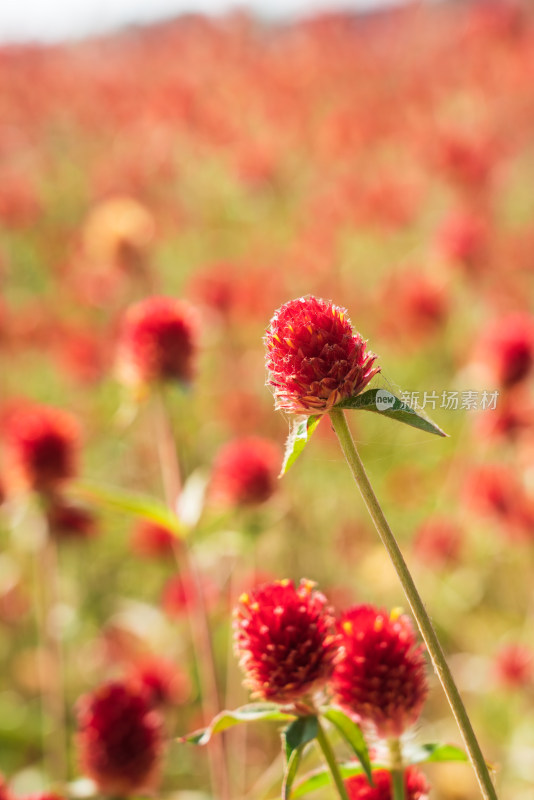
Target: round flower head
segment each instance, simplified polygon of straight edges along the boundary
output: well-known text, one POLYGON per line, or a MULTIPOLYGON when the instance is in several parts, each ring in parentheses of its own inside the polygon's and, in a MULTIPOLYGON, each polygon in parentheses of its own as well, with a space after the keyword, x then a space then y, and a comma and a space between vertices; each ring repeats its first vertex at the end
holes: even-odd
POLYGON ((334 620, 324 595, 315 590, 313 582, 303 579, 297 588, 289 579, 261 585, 250 592, 242 595, 238 606, 234 612, 235 648, 242 668, 246 675, 245 685, 252 690, 253 697, 284 704, 302 699, 325 684, 331 675, 334 659, 337 652, 337 638, 333 632, 334 620))
POLYGON ((268 385, 273 387, 276 408, 294 413, 308 415, 325 413, 342 400, 360 393, 380 368, 373 366, 376 356, 366 350, 365 342, 359 334, 354 331, 345 310, 328 301, 309 296, 296 299, 285 304, 273 316, 265 337, 267 353, 268 385))
POLYGON ((58 540, 82 540, 89 539, 97 533, 97 521, 94 513, 88 508, 73 503, 56 496, 47 510, 48 523, 50 531, 58 540))
POLYGON ((214 499, 224 504, 235 506, 251 506, 265 502, 271 497, 277 487, 277 476, 281 462, 281 457, 277 446, 269 440, 258 437, 247 437, 228 442, 220 451, 215 461, 212 479, 211 492, 214 499))
MULTIPOLYGON (((374 786, 370 785, 365 775, 357 775, 350 778, 345 783, 349 800, 392 800, 393 796, 391 776, 390 772, 384 768, 372 771, 374 786)), ((405 787, 405 800, 427 800, 430 788, 425 776, 414 767, 410 766, 404 771, 405 787)))
POLYGON ((122 682, 113 682, 104 685, 91 695, 86 696, 79 700, 77 745, 79 760, 84 773, 94 781, 101 793, 112 796, 124 797, 154 788, 159 777, 162 749, 162 726, 159 714, 151 709, 142 693, 122 682))
POLYGON ((14 800, 14 796, 11 791, 2 773, 0 773, 0 800, 14 800))
POLYGON ((6 438, 8 467, 15 482, 31 490, 46 492, 54 490, 64 481, 74 477, 76 473, 79 442, 79 428, 74 418, 66 412, 52 407, 32 405, 20 409, 11 416, 7 423, 6 438))
POLYGON ((534 367, 534 316, 524 313, 511 313, 492 323, 485 331, 480 344, 481 356, 489 366, 493 376, 503 388, 507 389, 521 382, 531 374, 534 367))
POLYGON ((390 615, 370 605, 360 605, 350 609, 342 615, 338 622, 340 637, 340 654, 335 666, 332 683, 337 702, 366 721, 373 723, 381 738, 398 737, 418 718, 427 694, 426 665, 422 647, 417 645, 417 640, 409 619, 394 612, 390 615))
POLYGON ((118 366, 119 376, 126 383, 135 385, 157 381, 177 381, 189 384, 194 375, 197 333, 196 316, 193 310, 186 302, 169 297, 151 297, 130 307, 124 318, 119 336, 118 351, 118 366))

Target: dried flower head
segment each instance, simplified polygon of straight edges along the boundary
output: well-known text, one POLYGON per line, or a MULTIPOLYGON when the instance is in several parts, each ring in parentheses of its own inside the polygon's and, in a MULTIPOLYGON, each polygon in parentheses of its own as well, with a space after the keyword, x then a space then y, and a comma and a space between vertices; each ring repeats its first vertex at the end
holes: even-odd
POLYGON ((102 202, 93 209, 85 223, 83 230, 83 243, 85 252, 90 260, 129 269, 136 269, 144 262, 155 234, 154 218, 148 209, 131 197, 113 197, 102 202))
MULTIPOLYGON (((370 785, 365 775, 356 775, 346 781, 346 787, 349 800, 392 800, 393 796, 391 773, 385 769, 373 770, 373 778, 374 786, 370 785)), ((405 786, 405 800, 427 800, 430 791, 430 787, 424 774, 411 765, 404 772, 405 786)))
POLYGON ((92 694, 81 698, 78 704, 78 723, 77 746, 80 763, 85 774, 95 781, 101 794, 123 797, 154 788, 158 780, 163 746, 162 739, 162 724, 159 714, 150 708, 143 694, 124 683, 112 682, 102 686, 92 694))
POLYGON ((74 477, 76 473, 79 444, 79 428, 75 419, 65 411, 51 407, 36 405, 30 405, 21 408, 13 413, 7 421, 6 436, 8 470, 14 482, 28 489, 44 492, 52 491, 65 481, 74 477))
POLYGON ((366 350, 366 344, 359 333, 355 332, 344 310, 330 302, 310 296, 296 299, 285 304, 273 316, 265 337, 267 353, 268 385, 273 388, 277 408, 294 413, 308 415, 325 413, 342 400, 360 393, 379 370, 374 364, 376 356, 366 350))
POLYGON ((234 610, 235 649, 246 677, 245 683, 251 690, 254 697, 285 704, 301 699, 322 687, 330 677, 337 648, 337 638, 334 632, 334 619, 325 597, 315 589, 315 584, 308 580, 302 580, 297 588, 290 579, 264 584, 241 596, 238 607, 234 610))
POLYGON ((238 506, 251 506, 262 503, 269 499, 275 491, 281 462, 281 455, 277 446, 269 440, 258 437, 244 437, 230 442, 221 448, 215 461, 211 486, 211 494, 215 501, 225 505, 238 506))
POLYGON ((120 378, 126 383, 135 385, 157 381, 176 381, 188 383, 193 379, 197 344, 197 331, 196 316, 191 306, 185 302, 175 298, 155 296, 142 301, 130 307, 123 320, 118 343, 118 369, 120 378))
POLYGON ((342 615, 337 623, 340 636, 340 654, 335 666, 332 683, 337 702, 365 721, 373 723, 380 738, 397 737, 418 718, 427 694, 426 665, 422 647, 418 645, 409 618, 396 612, 389 614, 370 605, 360 605, 351 608, 342 615))

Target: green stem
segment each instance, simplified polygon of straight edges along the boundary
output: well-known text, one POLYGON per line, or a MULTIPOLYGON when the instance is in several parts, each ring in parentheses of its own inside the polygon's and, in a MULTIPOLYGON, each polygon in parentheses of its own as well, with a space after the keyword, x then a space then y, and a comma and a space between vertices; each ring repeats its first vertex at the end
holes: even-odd
POLYGON ((319 718, 317 718, 318 727, 317 732, 317 740, 331 773, 334 782, 338 790, 341 800, 349 800, 347 792, 334 752, 321 724, 319 718))
MULTIPOLYGON (((201 578, 196 561, 186 541, 181 547, 176 541, 173 550, 179 573, 182 577, 187 576, 191 579, 190 591, 186 592, 186 607, 201 691, 201 701, 204 721, 207 725, 220 710, 219 696, 212 639, 201 578)), ((170 419, 162 393, 154 397, 154 416, 155 436, 164 487, 165 500, 169 509, 175 514, 182 487, 179 461, 170 419)), ((210 770, 213 795, 220 800, 229 800, 229 777, 226 759, 224 733, 223 736, 215 738, 207 751, 210 770)))
POLYGON ((390 769, 393 791, 393 800, 405 800, 405 790, 404 771, 400 738, 393 738, 388 741, 388 746, 390 757, 390 769))
POLYGON ((495 788, 471 723, 434 628, 398 545, 370 483, 348 427, 344 412, 340 409, 333 409, 329 412, 332 424, 340 442, 343 451, 369 513, 396 570, 434 667, 460 730, 483 796, 487 800, 498 800, 495 788))

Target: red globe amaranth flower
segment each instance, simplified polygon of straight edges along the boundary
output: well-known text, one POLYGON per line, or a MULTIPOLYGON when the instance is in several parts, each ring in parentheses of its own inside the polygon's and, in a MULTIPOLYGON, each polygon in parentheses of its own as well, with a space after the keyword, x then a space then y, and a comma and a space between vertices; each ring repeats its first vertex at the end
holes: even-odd
POLYGON ((132 664, 127 677, 128 684, 143 694, 150 706, 157 707, 177 704, 186 700, 191 690, 191 684, 187 675, 171 662, 165 659, 153 656, 148 656, 132 664))
POLYGON ((414 542, 414 549, 417 556, 422 562, 429 566, 438 568, 457 563, 460 558, 463 540, 461 528, 451 519, 437 516, 427 519, 417 530, 414 542))
MULTIPOLYGON (((357 775, 350 778, 345 782, 349 800, 392 800, 393 796, 391 774, 386 768, 372 771, 374 786, 370 785, 365 775, 357 775)), ((411 766, 406 769, 404 774, 405 782, 405 800, 427 800, 430 791, 430 787, 425 776, 416 767, 411 766)))
MULTIPOLYGON (((179 619, 186 616, 188 607, 194 600, 196 593, 196 587, 193 579, 189 576, 175 575, 168 580, 165 585, 162 592, 161 603, 163 609, 168 616, 175 619, 179 619)), ((204 602, 208 610, 213 609, 217 604, 220 594, 218 587, 211 581, 209 577, 203 575, 201 578, 201 585, 204 602)))
POLYGON ((221 448, 214 465, 211 486, 211 495, 216 502, 233 506, 253 506, 264 502, 270 498, 277 488, 277 477, 281 462, 281 455, 277 446, 269 440, 258 437, 246 437, 229 442, 221 448))
POLYGON ((134 529, 131 539, 131 547, 137 556, 159 559, 167 559, 173 556, 173 545, 179 542, 169 529, 157 523, 147 520, 141 520, 134 529))
POLYGON ((126 383, 135 385, 157 381, 177 381, 188 383, 192 380, 195 368, 195 358, 197 347, 197 325, 196 314, 190 305, 183 301, 169 297, 151 297, 130 307, 123 320, 118 343, 118 369, 120 378, 126 383))
POLYGON ((321 688, 330 677, 337 648, 337 638, 334 632, 334 619, 323 594, 315 589, 315 584, 308 580, 302 580, 297 588, 291 580, 281 580, 262 585, 241 596, 239 604, 234 611, 234 640, 236 653, 240 659, 239 663, 246 675, 245 685, 251 689, 253 697, 284 704, 296 701, 321 688))
POLYGON ((340 654, 336 662, 332 679, 332 686, 337 702, 363 720, 374 724, 381 738, 398 737, 418 719, 427 694, 426 665, 422 647, 418 645, 409 617, 393 612, 389 616, 386 610, 380 610, 371 605, 359 605, 351 608, 338 619, 338 628, 340 635, 340 654))
POLYGON ((47 515, 48 523, 51 534, 60 540, 82 540, 90 538, 96 534, 96 519, 94 513, 89 509, 58 497, 54 496, 50 505, 47 509, 47 515))
POLYGON ((56 793, 50 792, 42 792, 23 796, 20 800, 65 800, 62 796, 56 793))
POLYGON ((488 366, 499 385, 507 389, 524 380, 532 371, 534 367, 534 316, 526 313, 514 313, 501 318, 490 325, 483 335, 480 347, 481 358, 488 366))
POLYGON ((112 682, 99 687, 93 694, 82 697, 78 704, 78 731, 76 741, 80 764, 85 774, 95 781, 100 792, 107 795, 123 797, 154 788, 158 781, 163 747, 161 718, 157 712, 150 708, 143 694, 124 683, 112 682))
POLYGON ((496 679, 502 686, 511 689, 519 689, 528 686, 532 686, 534 675, 534 655, 532 651, 524 645, 512 643, 502 647, 496 655, 494 667, 496 679))
POLYGON ((7 421, 6 432, 7 465, 14 482, 28 489, 43 492, 48 492, 54 490, 65 481, 76 475, 79 444, 79 428, 75 419, 65 411, 51 407, 36 405, 29 405, 14 412, 7 421))
POLYGON ((527 493, 521 480, 509 467, 501 463, 486 463, 473 468, 464 479, 463 495, 466 505, 476 513, 492 519, 499 524, 499 529, 512 540, 523 541, 531 541, 534 528, 534 503, 527 493))
POLYGON ((11 791, 2 773, 0 773, 0 800, 14 800, 14 796, 11 791))
POLYGON ((273 388, 277 408, 294 413, 308 415, 325 413, 342 400, 360 393, 380 368, 373 366, 376 356, 366 351, 365 342, 353 328, 343 309, 328 301, 309 296, 296 299, 285 304, 274 315, 265 336, 267 353, 268 385, 273 388))

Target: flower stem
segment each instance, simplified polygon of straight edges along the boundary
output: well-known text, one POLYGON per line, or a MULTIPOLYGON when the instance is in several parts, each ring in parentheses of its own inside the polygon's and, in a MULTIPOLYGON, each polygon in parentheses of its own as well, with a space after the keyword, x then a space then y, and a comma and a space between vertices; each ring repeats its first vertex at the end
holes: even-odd
POLYGON ((396 738, 388 739, 388 746, 390 757, 390 770, 393 792, 393 800, 405 800, 405 792, 404 769, 403 765, 401 744, 400 739, 396 738))
POLYGON ((334 782, 337 788, 341 800, 349 800, 347 792, 334 752, 321 724, 320 719, 317 718, 318 727, 317 730, 317 740, 331 773, 334 782))
MULTIPOLYGON (((186 607, 200 683, 203 716, 207 725, 219 713, 220 707, 215 662, 203 588, 196 562, 186 542, 182 543, 176 541, 173 550, 179 573, 190 578, 191 591, 186 592, 186 607)), ((162 394, 154 396, 154 419, 155 435, 164 487, 166 502, 170 510, 176 514, 178 501, 181 491, 181 479, 179 463, 172 428, 162 394)), ((229 800, 229 777, 227 768, 224 737, 216 737, 208 749, 208 754, 213 794, 221 800, 229 800)))
POLYGON ((63 785, 67 779, 67 749, 64 695, 62 646, 54 615, 58 603, 59 586, 57 543, 51 534, 46 518, 46 514, 43 509, 44 537, 41 549, 38 553, 35 568, 38 587, 38 620, 41 655, 39 662, 43 710, 47 720, 48 728, 44 734, 44 754, 50 779, 59 785, 63 785))
POLYGON ((353 441, 343 410, 333 408, 329 413, 332 424, 340 442, 343 451, 366 506, 400 579, 410 606, 435 669, 460 730, 472 764, 483 796, 487 800, 498 800, 495 788, 471 723, 434 628, 398 545, 370 483, 364 467, 353 441))

